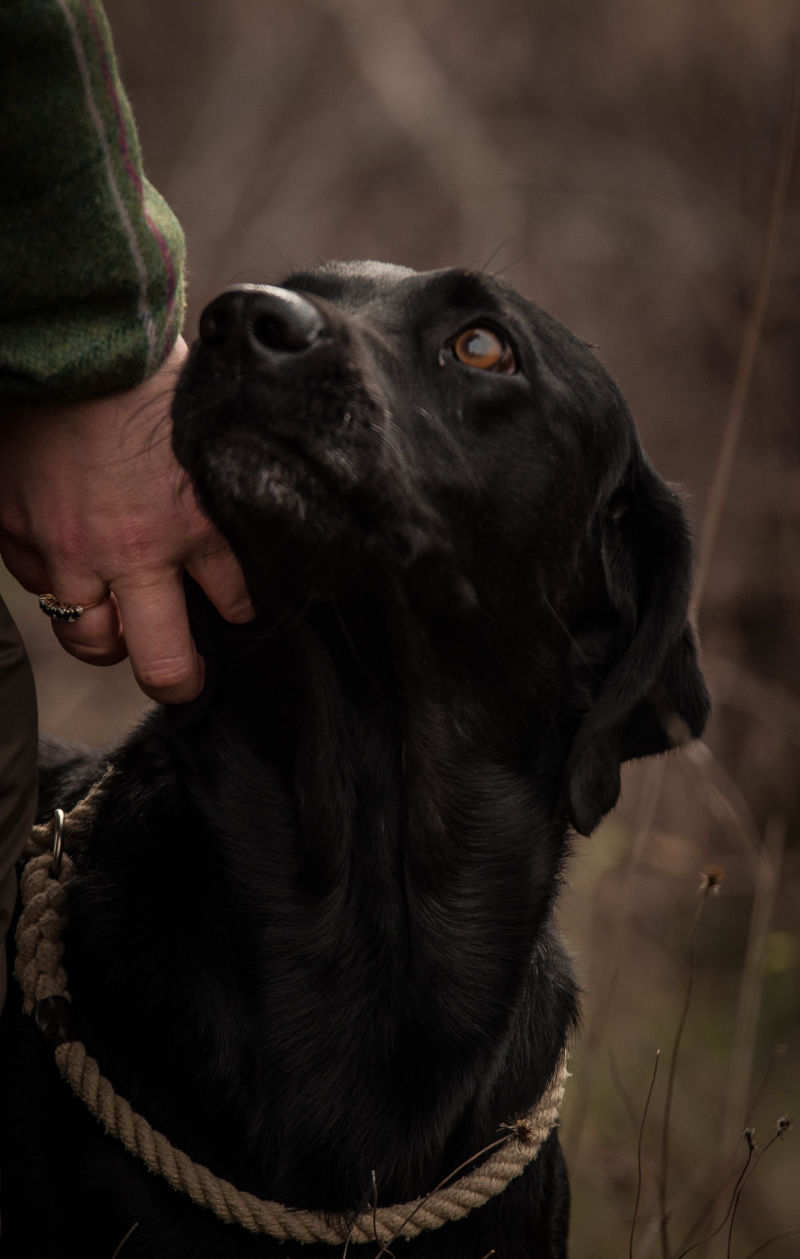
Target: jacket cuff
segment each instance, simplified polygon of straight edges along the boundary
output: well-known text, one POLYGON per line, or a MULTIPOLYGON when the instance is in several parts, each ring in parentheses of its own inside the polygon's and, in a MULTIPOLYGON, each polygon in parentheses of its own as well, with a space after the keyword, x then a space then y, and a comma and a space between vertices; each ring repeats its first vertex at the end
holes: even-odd
POLYGON ((0 403, 7 405, 64 402, 129 388, 155 372, 169 353, 180 330, 184 312, 184 239, 176 217, 144 176, 136 127, 119 77, 107 22, 97 0, 3 0, 0 11, 0 115, 4 120, 0 144, 0 403))

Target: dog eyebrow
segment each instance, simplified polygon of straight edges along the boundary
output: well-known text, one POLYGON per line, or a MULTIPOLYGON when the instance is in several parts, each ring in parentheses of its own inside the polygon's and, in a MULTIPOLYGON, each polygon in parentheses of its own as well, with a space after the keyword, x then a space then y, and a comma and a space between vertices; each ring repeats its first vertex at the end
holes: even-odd
POLYGON ((497 298, 492 292, 483 276, 475 272, 452 269, 426 277, 426 290, 429 295, 434 297, 449 307, 472 309, 478 306, 491 306, 499 311, 500 305, 497 298))

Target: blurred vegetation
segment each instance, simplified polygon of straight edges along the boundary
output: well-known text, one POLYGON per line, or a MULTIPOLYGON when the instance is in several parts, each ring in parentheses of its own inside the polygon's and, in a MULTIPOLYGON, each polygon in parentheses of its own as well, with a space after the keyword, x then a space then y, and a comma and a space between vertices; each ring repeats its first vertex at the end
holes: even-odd
MULTIPOLYGON (((581 1259, 629 1254, 641 1118, 658 1048, 662 1053, 642 1142, 642 1189, 632 1253, 674 1258, 720 1223, 748 1153, 742 1129, 753 1124, 763 1151, 781 1114, 800 1111, 800 773, 800 363, 797 316, 800 293, 800 190, 797 170, 786 184, 772 264, 766 271, 762 248, 797 69, 798 10, 795 0, 498 0, 492 5, 463 0, 107 0, 125 79, 139 123, 149 176, 177 210, 187 234, 190 263, 190 336, 202 305, 228 282, 278 279, 295 265, 328 257, 377 257, 425 268, 457 263, 496 270, 594 344, 631 402, 646 448, 661 472, 684 486, 701 533, 739 374, 741 434, 734 443, 698 613, 716 711, 705 744, 662 763, 629 767, 621 806, 591 840, 577 843, 560 914, 585 991, 583 1032, 575 1048, 563 1127, 574 1193, 572 1254, 581 1259), (693 985, 674 1077, 667 1180, 668 1244, 659 1230, 659 1185, 669 1064, 690 977, 690 942, 699 902, 693 985), (742 382, 743 344, 757 301, 760 277, 770 285, 752 373, 742 382), (722 869, 721 894, 698 902, 701 869, 722 869)), ((144 705, 123 667, 92 671, 59 653, 34 603, 1 579, 35 659, 43 724, 58 733, 98 743, 118 735, 144 705)), ((773 1236, 800 1229, 800 1134, 789 1131, 768 1150, 742 1190, 729 1252, 729 1222, 696 1256, 750 1256, 773 1236)), ((759 1251, 779 1259, 800 1254, 800 1232, 759 1251)))

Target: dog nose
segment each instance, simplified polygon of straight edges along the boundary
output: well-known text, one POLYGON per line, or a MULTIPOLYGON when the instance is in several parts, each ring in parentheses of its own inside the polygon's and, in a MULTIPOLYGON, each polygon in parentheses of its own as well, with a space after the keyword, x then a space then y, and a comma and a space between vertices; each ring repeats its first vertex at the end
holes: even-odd
POLYGON ((309 349, 327 328, 322 314, 312 302, 294 291, 271 286, 241 285, 227 290, 207 306, 200 317, 199 326, 200 342, 216 357, 227 362, 239 361, 245 357, 274 361, 288 355, 297 355, 309 349))

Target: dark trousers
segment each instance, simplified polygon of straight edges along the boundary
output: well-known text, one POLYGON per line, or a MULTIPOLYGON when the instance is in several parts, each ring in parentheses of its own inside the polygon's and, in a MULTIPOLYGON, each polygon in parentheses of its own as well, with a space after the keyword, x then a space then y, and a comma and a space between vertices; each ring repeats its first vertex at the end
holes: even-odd
MULTIPOLYGON (((0 599, 0 942, 4 942, 13 913, 17 887, 14 867, 33 823, 37 798, 36 756, 37 752, 37 717, 36 698, 30 662, 15 625, 4 603, 0 599)), ((5 997, 7 979, 4 946, 0 960, 0 1010, 5 997)))

